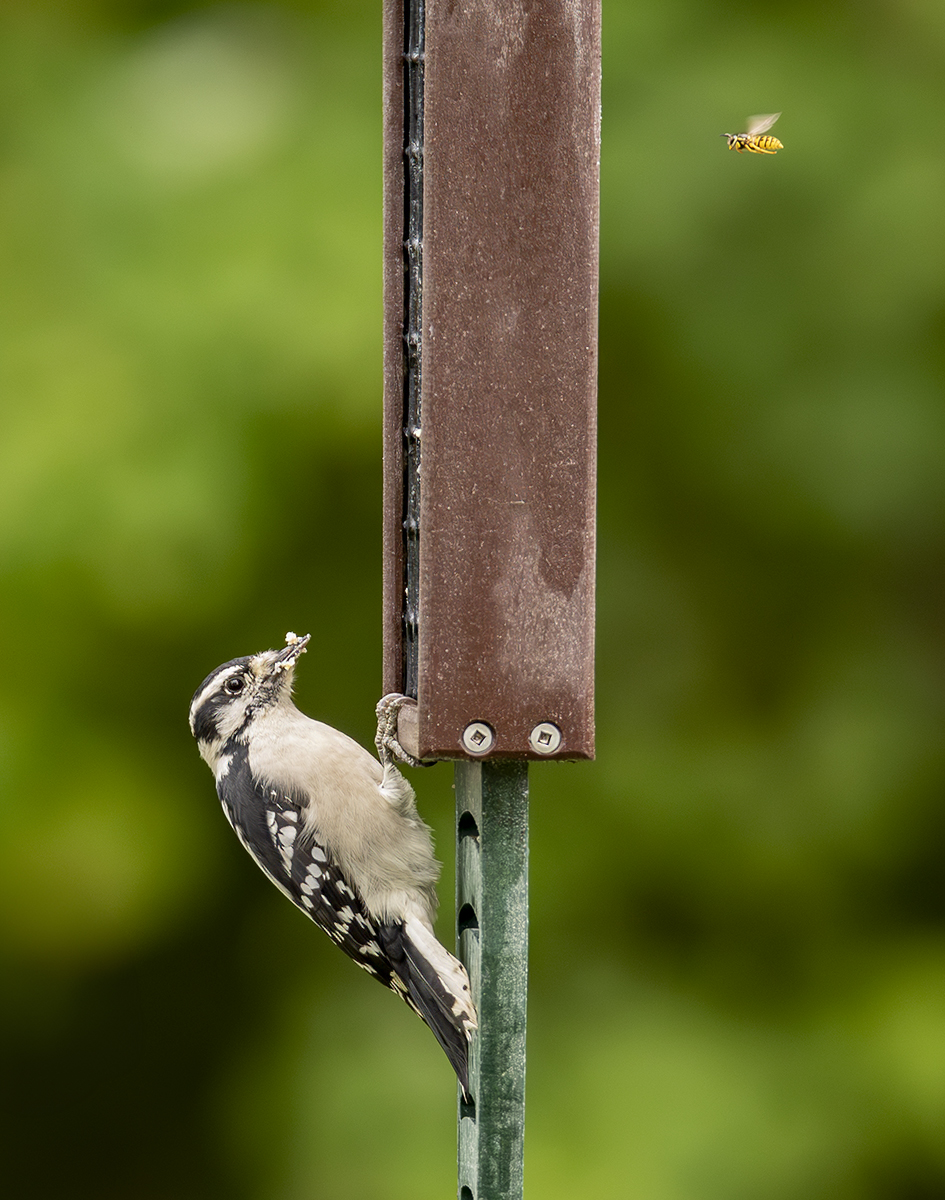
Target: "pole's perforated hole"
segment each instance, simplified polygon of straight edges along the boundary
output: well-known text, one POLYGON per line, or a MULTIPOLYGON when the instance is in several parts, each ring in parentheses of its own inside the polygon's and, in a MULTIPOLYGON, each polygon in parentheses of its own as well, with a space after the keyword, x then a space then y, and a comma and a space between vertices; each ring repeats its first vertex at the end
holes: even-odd
POLYGON ((476 911, 469 903, 462 905, 457 918, 457 929, 459 934, 469 931, 479 931, 479 926, 478 917, 476 911))
POLYGON ((459 839, 470 837, 475 839, 479 839, 479 831, 477 823, 472 814, 468 811, 464 811, 459 820, 457 830, 459 839))

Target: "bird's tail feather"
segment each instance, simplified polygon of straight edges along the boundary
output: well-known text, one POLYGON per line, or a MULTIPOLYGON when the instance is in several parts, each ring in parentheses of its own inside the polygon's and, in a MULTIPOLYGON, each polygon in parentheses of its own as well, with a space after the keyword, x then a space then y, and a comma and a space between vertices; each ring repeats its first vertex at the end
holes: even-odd
POLYGON ((472 1030, 477 1027, 475 1009, 471 1000, 468 976, 462 964, 441 945, 427 927, 415 919, 408 919, 399 929, 401 954, 390 954, 407 989, 405 997, 428 1025, 451 1063, 464 1092, 468 1095, 468 1044, 472 1030))
POLYGON ((411 969, 407 987, 412 998, 449 1059, 466 1094, 468 1094, 468 1045, 472 1030, 477 1027, 476 1015, 471 998, 468 976, 462 964, 441 945, 427 928, 416 920, 408 920, 405 927, 404 950, 411 969))

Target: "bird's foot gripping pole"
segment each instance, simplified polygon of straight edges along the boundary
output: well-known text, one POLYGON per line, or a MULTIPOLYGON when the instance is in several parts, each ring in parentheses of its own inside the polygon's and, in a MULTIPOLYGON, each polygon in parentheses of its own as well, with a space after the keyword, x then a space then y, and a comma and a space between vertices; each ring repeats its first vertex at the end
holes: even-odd
POLYGON ((411 698, 400 693, 390 693, 381 698, 376 707, 377 727, 375 738, 375 744, 380 762, 385 768, 395 762, 414 767, 426 765, 411 754, 403 747, 398 739, 398 731, 402 710, 415 708, 416 702, 411 698))

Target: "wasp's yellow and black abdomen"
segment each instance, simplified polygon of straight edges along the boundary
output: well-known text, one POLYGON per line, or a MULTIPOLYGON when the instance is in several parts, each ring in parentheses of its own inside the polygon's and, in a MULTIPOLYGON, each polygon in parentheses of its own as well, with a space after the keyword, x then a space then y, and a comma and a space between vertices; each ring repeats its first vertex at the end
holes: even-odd
POLYGON ((739 135, 722 135, 727 137, 729 148, 741 153, 747 151, 752 153, 773 154, 783 148, 783 144, 775 137, 771 135, 753 135, 741 134, 739 135))
POLYGON ((782 143, 775 137, 771 135, 749 137, 746 141, 746 147, 750 152, 757 153, 773 154, 784 147, 782 143))

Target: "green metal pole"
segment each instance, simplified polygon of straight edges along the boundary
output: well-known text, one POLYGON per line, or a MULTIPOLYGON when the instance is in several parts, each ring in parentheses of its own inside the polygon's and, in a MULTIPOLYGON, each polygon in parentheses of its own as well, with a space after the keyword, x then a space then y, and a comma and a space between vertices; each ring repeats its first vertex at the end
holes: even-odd
POLYGON ((480 1026, 470 1045, 470 1100, 459 1102, 458 1173, 458 1200, 521 1200, 523 1193, 524 1114, 528 922, 528 762, 463 761, 455 765, 457 829, 457 917, 459 954, 468 968, 480 1026))

